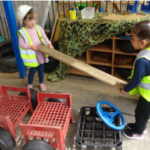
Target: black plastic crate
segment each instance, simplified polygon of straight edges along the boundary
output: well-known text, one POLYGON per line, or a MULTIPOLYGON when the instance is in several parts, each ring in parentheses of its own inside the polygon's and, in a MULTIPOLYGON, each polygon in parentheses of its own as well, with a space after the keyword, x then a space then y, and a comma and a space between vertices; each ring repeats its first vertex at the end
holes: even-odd
MULTIPOLYGON (((76 149, 79 150, 112 150, 116 149, 117 150, 122 150, 122 144, 121 131, 115 130, 109 127, 101 120, 96 111, 96 108, 94 107, 82 107, 80 111, 80 114, 78 122, 76 137, 76 149)), ((114 123, 116 126, 120 126, 120 118, 117 114, 114 119, 114 123)), ((103 107, 103 111, 106 111, 110 113, 114 112, 114 109, 110 108, 103 107)))

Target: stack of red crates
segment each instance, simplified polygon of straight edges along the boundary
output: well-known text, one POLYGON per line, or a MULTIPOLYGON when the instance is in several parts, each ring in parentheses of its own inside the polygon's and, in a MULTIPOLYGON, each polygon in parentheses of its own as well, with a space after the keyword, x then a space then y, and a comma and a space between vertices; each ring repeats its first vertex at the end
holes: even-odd
POLYGON ((15 140, 17 139, 16 129, 17 127, 28 111, 33 112, 31 101, 31 97, 30 92, 28 88, 15 87, 7 86, 0 86, 0 95, 1 93, 0 102, 0 127, 4 128, 11 133, 15 140), (27 96, 22 96, 13 94, 9 94, 8 91, 15 92, 22 92, 26 93, 27 96))
POLYGON ((66 135, 69 125, 69 123, 73 121, 72 114, 71 106, 72 106, 71 96, 70 94, 42 93, 38 93, 38 105, 33 114, 27 125, 26 125, 22 123, 20 125, 22 133, 23 134, 26 141, 26 142, 33 139, 40 139, 45 141, 49 143, 53 148, 57 148, 60 150, 65 150, 65 139, 66 135), (44 100, 47 98, 52 98, 61 99, 65 99, 66 101, 66 103, 54 102, 48 102, 44 100))

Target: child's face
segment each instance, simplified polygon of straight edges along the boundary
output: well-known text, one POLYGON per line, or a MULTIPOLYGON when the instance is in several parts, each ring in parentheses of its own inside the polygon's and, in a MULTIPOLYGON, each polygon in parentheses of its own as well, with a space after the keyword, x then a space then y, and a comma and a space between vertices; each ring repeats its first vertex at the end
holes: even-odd
POLYGON ((31 19, 30 18, 26 18, 24 21, 25 26, 29 28, 33 28, 34 27, 36 23, 36 19, 35 18, 31 19))
POLYGON ((130 40, 132 45, 134 48, 134 49, 138 50, 142 50, 145 49, 147 42, 146 40, 140 40, 134 32, 132 30, 131 35, 132 35, 132 39, 130 40))

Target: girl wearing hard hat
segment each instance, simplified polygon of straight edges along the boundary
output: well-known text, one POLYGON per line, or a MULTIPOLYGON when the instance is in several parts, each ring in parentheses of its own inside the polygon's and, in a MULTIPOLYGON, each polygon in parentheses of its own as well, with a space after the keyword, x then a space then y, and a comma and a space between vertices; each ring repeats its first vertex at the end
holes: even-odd
POLYGON ((41 92, 42 91, 46 91, 46 87, 44 83, 44 63, 46 63, 49 61, 47 57, 49 57, 37 49, 37 45, 44 44, 46 44, 50 47, 48 48, 53 48, 52 44, 51 43, 48 39, 42 27, 36 24, 36 15, 31 6, 26 5, 22 5, 17 8, 17 12, 16 15, 19 22, 23 24, 23 27, 18 31, 19 47, 21 56, 23 60, 25 66, 31 68, 29 69, 28 80, 28 84, 27 88, 33 88, 33 79, 36 72, 37 70, 38 72, 39 79, 40 85, 39 84, 41 92))

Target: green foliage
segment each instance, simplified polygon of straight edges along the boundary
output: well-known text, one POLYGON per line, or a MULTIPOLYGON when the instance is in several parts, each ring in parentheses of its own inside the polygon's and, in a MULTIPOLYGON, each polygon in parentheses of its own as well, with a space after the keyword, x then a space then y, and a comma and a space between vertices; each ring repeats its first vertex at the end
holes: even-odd
MULTIPOLYGON (((76 57, 77 55, 81 56, 83 52, 84 52, 90 47, 97 44, 102 42, 111 37, 127 31, 131 29, 132 28, 134 24, 143 20, 150 20, 150 16, 141 19, 131 20, 125 20, 117 21, 107 20, 100 18, 100 13, 96 13, 93 19, 81 19, 80 15, 77 20, 71 20, 67 18, 62 19, 60 29, 59 50, 64 53, 72 57, 76 57)), ((56 69, 56 70, 49 75, 48 79, 52 81, 58 81, 65 78, 65 77, 67 73, 65 64, 61 63, 60 64, 56 69)), ((108 14, 103 14, 106 15, 108 14)))

